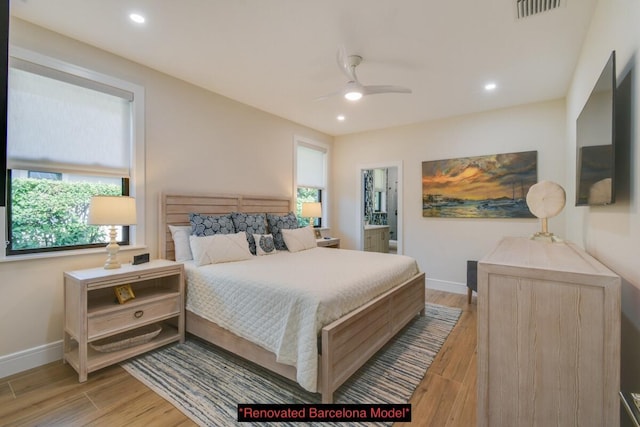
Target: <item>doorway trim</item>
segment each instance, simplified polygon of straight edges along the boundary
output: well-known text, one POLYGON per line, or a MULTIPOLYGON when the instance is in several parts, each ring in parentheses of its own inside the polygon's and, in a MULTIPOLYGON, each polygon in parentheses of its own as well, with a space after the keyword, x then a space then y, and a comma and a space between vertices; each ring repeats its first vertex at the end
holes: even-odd
POLYGON ((357 168, 357 187, 356 192, 357 196, 356 215, 355 221, 356 225, 356 246, 358 250, 363 250, 364 246, 363 203, 362 174, 364 170, 396 167, 398 172, 397 203, 398 210, 397 221, 397 234, 396 238, 397 244, 397 254, 404 254, 403 237, 403 216, 404 212, 403 205, 403 169, 402 160, 396 161, 388 161, 372 163, 367 163, 359 164, 357 168))

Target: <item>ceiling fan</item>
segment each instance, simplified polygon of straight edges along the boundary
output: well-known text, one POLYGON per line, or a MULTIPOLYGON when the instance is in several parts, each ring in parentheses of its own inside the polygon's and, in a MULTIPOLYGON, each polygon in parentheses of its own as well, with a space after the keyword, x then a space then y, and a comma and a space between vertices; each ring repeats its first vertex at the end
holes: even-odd
POLYGON ((336 92, 317 98, 317 100, 325 99, 337 95, 343 95, 347 100, 356 101, 367 95, 390 93, 412 93, 411 89, 400 86, 390 85, 362 85, 359 81, 356 75, 356 68, 363 60, 362 56, 358 55, 346 55, 344 48, 339 48, 337 55, 337 62, 339 67, 349 80, 344 88, 336 92))

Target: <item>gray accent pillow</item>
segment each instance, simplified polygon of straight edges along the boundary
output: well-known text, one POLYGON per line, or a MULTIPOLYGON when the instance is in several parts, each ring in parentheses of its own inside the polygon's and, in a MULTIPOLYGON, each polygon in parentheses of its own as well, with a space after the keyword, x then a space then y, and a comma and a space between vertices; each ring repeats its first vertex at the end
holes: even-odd
POLYGON ((270 232, 273 236, 275 246, 277 250, 287 250, 287 247, 282 236, 281 229, 294 229, 299 228, 297 216, 293 212, 289 212, 287 215, 281 216, 267 213, 267 221, 269 226, 270 232))
POLYGON ((189 216, 190 223, 192 227, 192 235, 199 236, 206 236, 220 234, 231 234, 235 233, 234 225, 233 224, 231 214, 228 214, 212 216, 203 215, 198 213, 190 213, 189 216))
POLYGON ((253 234, 266 234, 266 227, 265 214, 261 213, 257 214, 252 214, 233 212, 231 215, 236 232, 245 231, 250 250, 253 255, 256 255, 256 243, 253 234))

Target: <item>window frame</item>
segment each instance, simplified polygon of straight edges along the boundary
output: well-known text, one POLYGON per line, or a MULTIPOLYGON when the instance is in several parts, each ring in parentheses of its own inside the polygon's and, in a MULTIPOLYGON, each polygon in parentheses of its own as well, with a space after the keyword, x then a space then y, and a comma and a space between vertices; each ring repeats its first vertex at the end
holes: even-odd
MULTIPOLYGON (((134 94, 131 102, 130 159, 128 186, 128 192, 130 196, 135 197, 137 214, 138 218, 145 218, 145 127, 144 121, 145 113, 145 92, 144 87, 100 72, 63 61, 35 52, 15 46, 10 46, 9 56, 19 60, 33 63, 39 66, 53 69, 53 76, 57 73, 65 73, 73 78, 96 83, 99 86, 107 86, 134 94)), ((104 245, 99 243, 98 248, 82 245, 65 247, 53 250, 48 248, 41 250, 35 250, 28 253, 24 250, 16 251, 9 251, 8 244, 10 212, 10 205, 5 208, 0 208, 0 235, 4 236, 5 250, 0 252, 0 262, 14 260, 50 256, 54 253, 61 255, 87 253, 101 249, 104 245)), ((129 245, 121 249, 146 247, 146 229, 144 221, 137 221, 137 224, 129 229, 129 245)), ((95 171, 71 170, 57 169, 53 164, 50 172, 68 172, 88 175, 95 174, 95 171)), ((9 180, 8 166, 4 172, 9 180)))
MULTIPOLYGON (((301 136, 295 134, 293 144, 294 163, 293 172, 294 183, 293 190, 294 205, 297 210, 298 200, 298 188, 311 188, 319 190, 320 200, 322 207, 322 217, 316 220, 320 224, 316 227, 325 229, 329 228, 330 219, 328 216, 329 208, 329 191, 330 193, 328 172, 330 169, 330 146, 322 142, 301 136), (304 183, 298 183, 298 147, 301 146, 322 152, 324 155, 324 186, 309 186, 304 183)), ((296 211, 296 216, 300 217, 296 211)))

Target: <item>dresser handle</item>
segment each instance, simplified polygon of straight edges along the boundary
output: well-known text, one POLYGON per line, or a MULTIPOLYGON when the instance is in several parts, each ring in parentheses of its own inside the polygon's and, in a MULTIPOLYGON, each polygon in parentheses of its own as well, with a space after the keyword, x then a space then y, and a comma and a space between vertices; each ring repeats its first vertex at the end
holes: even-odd
POLYGON ((134 317, 139 319, 140 318, 143 316, 144 312, 143 310, 139 310, 135 312, 134 313, 134 317))

